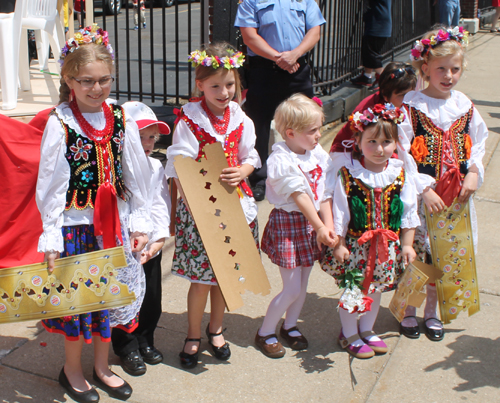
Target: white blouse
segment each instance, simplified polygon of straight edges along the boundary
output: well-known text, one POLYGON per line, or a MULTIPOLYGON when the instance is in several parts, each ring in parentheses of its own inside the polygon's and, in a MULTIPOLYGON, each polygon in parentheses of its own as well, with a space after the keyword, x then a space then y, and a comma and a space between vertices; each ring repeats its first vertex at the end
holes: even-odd
POLYGON ((332 162, 328 154, 319 144, 311 151, 307 150, 304 154, 297 154, 291 151, 285 142, 278 142, 271 147, 273 151, 267 161, 266 197, 270 203, 274 204, 276 209, 282 209, 288 212, 296 211, 300 211, 292 197, 293 193, 298 192, 307 193, 313 202, 316 209, 318 212, 322 202, 332 197, 334 187, 332 181, 328 179, 335 175, 332 162), (310 173, 313 170, 317 168, 318 165, 323 172, 317 182, 316 199, 310 185, 314 180, 310 173))
POLYGON ((169 225, 170 227, 170 219, 171 203, 168 185, 168 181, 164 173, 164 169, 161 162, 157 159, 149 157, 148 160, 151 165, 151 177, 150 188, 151 190, 148 199, 148 209, 151 213, 151 218, 153 222, 154 228, 153 232, 147 246, 163 238, 168 238, 170 235, 169 225))
MULTIPOLYGON (((383 172, 377 173, 371 171, 363 167, 359 161, 355 159, 352 166, 349 170, 350 174, 372 188, 383 188, 393 183, 399 175, 404 164, 400 160, 392 158, 388 160, 388 165, 383 172)), ((403 213, 401 223, 401 228, 415 228, 420 225, 420 221, 417 209, 417 191, 412 179, 406 175, 404 184, 400 194, 400 198, 403 203, 403 213)), ((341 180, 337 180, 334 194, 333 211, 335 232, 340 236, 345 237, 350 220, 350 213, 348 201, 344 186, 341 180)))
MULTIPOLYGON (((430 97, 419 91, 411 91, 405 95, 404 103, 424 113, 436 126, 445 131, 451 127, 451 124, 464 115, 470 110, 472 103, 468 97, 461 92, 452 90, 450 98, 445 100, 430 97)), ((482 162, 485 152, 485 145, 488 134, 488 129, 478 110, 474 107, 469 129, 469 134, 472 141, 471 154, 467 164, 468 168, 475 164, 479 172, 478 179, 478 187, 480 187, 484 179, 484 167, 482 162)), ((401 145, 408 155, 401 155, 401 159, 405 160, 405 167, 411 176, 418 177, 418 181, 417 185, 419 193, 435 181, 428 175, 416 172, 417 167, 413 159, 409 154, 411 143, 414 137, 412 122, 405 108, 402 108, 405 114, 405 120, 400 126, 399 136, 401 145), (412 160, 407 162, 408 158, 412 160)), ((443 174, 447 168, 443 166, 443 174)))
MULTIPOLYGON (((220 143, 224 144, 227 135, 238 128, 241 123, 243 123, 243 129, 238 148, 238 165, 248 164, 259 169, 262 165, 258 154, 255 148, 255 143, 256 139, 253 121, 247 117, 238 104, 234 102, 230 102, 229 106, 230 110, 230 121, 225 135, 220 135, 213 128, 211 122, 201 106, 201 101, 199 102, 191 102, 183 106, 183 111, 185 115, 197 125, 208 133, 220 143)), ((167 150, 167 163, 165 169, 165 174, 168 178, 177 176, 174 165, 174 160, 175 156, 180 155, 196 159, 199 151, 199 143, 194 134, 183 120, 179 120, 173 134, 172 144, 167 150)), ((252 222, 257 215, 257 206, 254 199, 245 194, 240 201, 248 223, 252 222)))
MULTIPOLYGON (((67 147, 65 139, 65 132, 59 119, 78 133, 85 137, 67 102, 56 106, 56 115, 51 115, 46 125, 41 144, 41 154, 38 177, 36 188, 36 202, 41 215, 43 226, 43 232, 39 240, 38 251, 43 252, 53 250, 61 252, 64 250, 61 230, 62 226, 89 225, 93 223, 94 210, 89 207, 83 210, 71 209, 65 212, 66 196, 70 179, 70 166, 65 156, 67 147)), ((150 168, 141 144, 137 125, 132 119, 125 117, 125 129, 122 159, 123 180, 130 194, 127 202, 117 197, 119 214, 121 219, 128 217, 130 232, 138 232, 150 234, 154 228, 148 212, 147 204, 150 182, 150 168)), ((105 118, 102 112, 96 113, 82 113, 86 120, 97 130, 101 130, 106 126, 105 118)))

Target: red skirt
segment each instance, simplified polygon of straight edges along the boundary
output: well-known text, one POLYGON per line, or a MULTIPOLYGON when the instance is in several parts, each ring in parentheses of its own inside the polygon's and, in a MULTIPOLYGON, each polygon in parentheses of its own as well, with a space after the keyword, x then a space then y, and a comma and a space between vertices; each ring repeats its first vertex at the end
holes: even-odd
POLYGON ((305 217, 301 212, 287 212, 281 209, 273 209, 270 215, 264 231, 261 243, 261 250, 266 253, 273 263, 283 268, 292 269, 299 266, 308 267, 313 266, 314 262, 323 258, 323 251, 318 249, 316 241, 316 233, 305 217))

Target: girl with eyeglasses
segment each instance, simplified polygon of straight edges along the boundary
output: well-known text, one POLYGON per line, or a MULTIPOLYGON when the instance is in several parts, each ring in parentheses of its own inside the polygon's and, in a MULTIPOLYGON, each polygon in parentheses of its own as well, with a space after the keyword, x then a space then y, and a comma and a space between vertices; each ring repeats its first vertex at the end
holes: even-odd
POLYGON ((108 98, 113 80, 113 53, 108 41, 108 33, 95 25, 78 31, 66 44, 61 53, 61 73, 60 102, 51 113, 46 125, 41 145, 41 154, 36 193, 36 200, 43 223, 43 232, 39 240, 38 251, 44 253, 50 273, 55 269, 55 259, 123 245, 129 266, 121 269, 117 278, 135 292, 137 300, 126 307, 44 320, 43 325, 48 332, 64 334, 65 338, 65 363, 59 375, 59 382, 71 398, 78 402, 99 402, 99 394, 84 377, 81 361, 83 343, 94 343, 94 360, 93 383, 114 398, 125 400, 133 394, 130 385, 109 369, 108 359, 112 328, 117 326, 131 333, 137 326, 137 317, 144 295, 144 272, 134 253, 143 250, 153 229, 147 205, 150 177, 149 165, 142 147, 136 123, 126 115, 121 107, 109 103, 108 98))

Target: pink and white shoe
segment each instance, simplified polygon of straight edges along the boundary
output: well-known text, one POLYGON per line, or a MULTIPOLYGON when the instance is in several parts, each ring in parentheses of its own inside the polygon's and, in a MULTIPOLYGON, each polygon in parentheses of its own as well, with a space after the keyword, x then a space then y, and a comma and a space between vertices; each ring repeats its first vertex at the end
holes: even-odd
POLYGON ((358 334, 355 334, 346 339, 341 331, 339 338, 339 345, 355 358, 362 359, 372 358, 375 354, 374 350, 369 346, 365 344, 361 346, 353 346, 352 343, 361 338, 358 334))
POLYGON ((380 340, 376 341, 371 341, 366 337, 372 336, 376 336, 376 333, 372 331, 367 331, 363 332, 359 335, 363 341, 364 342, 377 354, 386 354, 389 350, 387 346, 384 341, 380 340))

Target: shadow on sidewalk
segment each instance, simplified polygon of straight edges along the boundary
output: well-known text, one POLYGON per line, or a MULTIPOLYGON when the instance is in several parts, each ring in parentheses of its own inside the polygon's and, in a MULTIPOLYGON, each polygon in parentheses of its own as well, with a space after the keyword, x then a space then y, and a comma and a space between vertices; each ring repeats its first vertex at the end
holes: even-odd
POLYGON ((440 369, 446 370, 454 368, 456 372, 465 382, 459 384, 452 389, 456 391, 468 391, 487 386, 500 388, 500 380, 498 368, 498 355, 497 353, 500 349, 500 337, 495 340, 481 337, 475 337, 467 335, 462 335, 447 346, 454 352, 443 361, 439 362, 425 368, 425 372, 430 372, 440 369))

